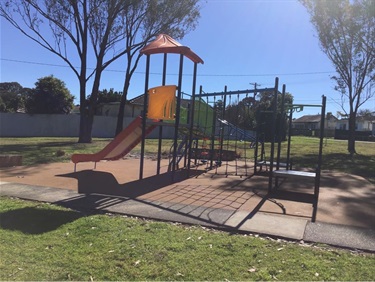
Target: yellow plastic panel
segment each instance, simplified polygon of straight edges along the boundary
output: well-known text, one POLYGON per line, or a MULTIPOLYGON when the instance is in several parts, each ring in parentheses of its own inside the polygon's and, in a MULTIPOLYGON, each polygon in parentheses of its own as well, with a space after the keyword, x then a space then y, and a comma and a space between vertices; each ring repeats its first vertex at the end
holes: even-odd
POLYGON ((148 110, 147 117, 152 119, 174 120, 175 116, 176 108, 176 97, 175 93, 176 93, 177 86, 173 85, 168 85, 164 86, 160 86, 148 89, 149 99, 148 110))

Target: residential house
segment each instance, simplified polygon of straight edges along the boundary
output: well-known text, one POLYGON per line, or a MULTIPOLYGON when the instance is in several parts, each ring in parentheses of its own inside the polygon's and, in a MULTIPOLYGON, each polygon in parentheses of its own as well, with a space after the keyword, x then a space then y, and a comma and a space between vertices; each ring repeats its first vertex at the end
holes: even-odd
MULTIPOLYGON (((292 121, 292 127, 295 134, 300 133, 298 134, 305 135, 317 135, 317 133, 312 133, 312 131, 315 131, 320 129, 321 117, 320 113, 316 115, 305 115, 292 121)), ((335 127, 336 129, 336 124, 338 120, 335 116, 333 116, 331 112, 328 112, 326 116, 325 123, 325 130, 326 134, 332 131, 332 134, 327 134, 331 136, 334 132, 335 127)))
MULTIPOLYGON (((143 110, 143 95, 140 95, 128 101, 125 106, 124 117, 135 117, 140 116, 143 110)), ((119 112, 120 102, 111 102, 109 103, 102 103, 97 106, 96 115, 105 116, 110 116, 117 117, 119 112)))
MULTIPOLYGON (((373 123, 374 121, 369 118, 363 117, 357 117, 356 120, 355 130, 358 131, 372 131, 373 127, 373 123)), ((344 130, 348 130, 349 128, 349 121, 346 117, 345 119, 338 120, 336 125, 336 129, 344 130)))
MULTIPOLYGON (((144 95, 142 94, 128 101, 125 106, 125 112, 124 117, 136 117, 142 114, 144 105, 144 95)), ((97 108, 96 115, 109 116, 117 116, 118 114, 120 102, 111 102, 111 103, 107 103, 99 104, 97 108)), ((181 106, 180 110, 182 111, 189 108, 190 100, 191 99, 181 99, 181 106)))

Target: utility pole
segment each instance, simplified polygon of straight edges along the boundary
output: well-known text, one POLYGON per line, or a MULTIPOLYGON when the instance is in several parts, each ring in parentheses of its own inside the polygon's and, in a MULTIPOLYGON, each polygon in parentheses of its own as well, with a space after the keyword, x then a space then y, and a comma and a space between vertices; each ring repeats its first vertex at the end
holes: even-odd
POLYGON ((255 90, 254 94, 256 95, 256 92, 257 86, 261 86, 261 84, 259 84, 255 82, 256 83, 249 83, 249 84, 254 86, 254 90, 255 90))
POLYGON ((255 98, 257 94, 256 89, 257 91, 257 86, 261 86, 261 84, 259 84, 255 82, 256 83, 249 83, 249 84, 254 86, 254 96, 253 97, 255 102, 255 98))

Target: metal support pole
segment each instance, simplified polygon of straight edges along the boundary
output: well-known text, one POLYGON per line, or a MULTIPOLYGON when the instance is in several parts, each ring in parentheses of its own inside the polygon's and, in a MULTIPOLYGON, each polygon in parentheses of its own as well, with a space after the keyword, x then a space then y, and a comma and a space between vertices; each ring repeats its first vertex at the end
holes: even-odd
POLYGON ((282 88, 282 92, 281 109, 279 124, 278 133, 278 138, 277 157, 277 162, 276 167, 277 171, 280 167, 281 145, 282 141, 282 135, 284 132, 285 125, 284 127, 285 119, 285 115, 284 117, 285 112, 284 107, 285 101, 286 85, 284 84, 282 88))
POLYGON ((275 86, 274 90, 272 118, 271 133, 272 134, 271 139, 270 162, 269 181, 269 185, 268 189, 270 193, 272 189, 273 179, 273 174, 272 176, 273 170, 274 155, 275 137, 276 122, 277 104, 278 86, 279 80, 277 76, 275 79, 275 86))
POLYGON ((190 175, 191 159, 192 145, 193 141, 194 121, 195 102, 196 90, 196 85, 197 67, 197 63, 194 63, 193 78, 192 92, 191 103, 189 111, 189 116, 188 120, 190 127, 189 137, 188 152, 188 162, 187 166, 188 172, 188 176, 190 175))
POLYGON ((291 145, 292 127, 293 111, 294 110, 290 109, 288 124, 288 136, 287 153, 287 161, 286 159, 287 168, 285 169, 289 170, 293 169, 291 167, 290 153, 291 149, 291 145))
POLYGON ((216 108, 217 110, 216 103, 214 106, 213 121, 211 132, 211 144, 210 153, 211 151, 210 158, 210 169, 214 168, 213 167, 214 149, 215 149, 214 145, 215 141, 215 137, 216 121, 216 108))
MULTIPOLYGON (((223 124, 221 124, 220 141, 220 146, 219 159, 219 163, 221 167, 223 151, 224 131, 224 128, 223 124)), ((222 109, 222 114, 221 116, 222 120, 225 120, 225 116, 226 102, 227 95, 226 94, 227 90, 227 86, 225 86, 224 91, 224 99, 222 109)))
POLYGON ((312 222, 315 222, 317 213, 320 185, 321 164, 322 164, 323 145, 324 135, 325 120, 326 102, 326 96, 323 95, 322 98, 321 120, 320 123, 320 138, 319 149, 318 162, 316 170, 315 182, 314 193, 314 198, 313 209, 312 222))
MULTIPOLYGON (((158 146, 157 165, 157 175, 161 174, 160 173, 161 163, 161 154, 162 144, 163 126, 161 125, 159 127, 158 142, 158 146)), ((166 82, 167 61, 167 53, 164 53, 163 68, 162 85, 165 86, 166 82)))
POLYGON ((142 132, 141 149, 140 164, 139 179, 143 179, 144 156, 145 152, 145 147, 146 127, 146 123, 148 104, 148 89, 149 79, 150 59, 150 55, 146 55, 146 69, 145 82, 144 99, 144 103, 143 112, 142 117, 143 115, 142 122, 142 132))
POLYGON ((181 101, 182 83, 183 63, 184 55, 182 54, 181 53, 180 58, 179 74, 178 83, 178 90, 176 108, 176 112, 175 125, 173 153, 172 164, 172 181, 174 181, 175 172, 176 168, 177 143, 179 127, 180 119, 180 111, 181 101))

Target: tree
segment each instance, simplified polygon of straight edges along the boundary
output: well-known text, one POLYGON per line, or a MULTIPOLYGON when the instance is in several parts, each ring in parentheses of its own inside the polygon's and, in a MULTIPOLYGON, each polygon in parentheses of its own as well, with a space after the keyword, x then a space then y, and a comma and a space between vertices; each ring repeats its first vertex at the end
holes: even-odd
MULTIPOLYGON (((113 88, 110 88, 110 90, 104 89, 100 91, 98 91, 98 96, 97 103, 107 103, 116 102, 120 102, 122 96, 122 92, 115 91, 113 88)), ((89 94, 88 99, 92 98, 91 97, 89 94)))
POLYGON ((161 33, 167 34, 176 39, 181 39, 191 30, 195 28, 198 19, 200 15, 199 11, 198 0, 186 0, 182 1, 168 0, 162 1, 139 1, 128 9, 125 16, 126 20, 125 30, 126 36, 125 45, 125 49, 130 51, 126 52, 127 62, 125 73, 124 84, 122 92, 123 94, 120 104, 116 129, 116 135, 123 130, 123 121, 125 106, 127 99, 128 92, 132 76, 137 68, 141 55, 139 51, 145 46, 157 35, 161 33))
POLYGON ((245 97, 240 101, 236 101, 227 106, 225 110, 225 119, 231 123, 236 125, 242 129, 249 130, 254 129, 256 125, 255 114, 255 101, 253 97, 245 97))
POLYGON ((16 82, 3 82, 5 83, 0 83, 0 112, 16 112, 24 108, 24 100, 25 92, 28 90, 24 88, 18 83, 16 82))
POLYGON ((32 114, 69 114, 73 107, 73 102, 74 98, 66 87, 64 82, 52 76, 48 76, 39 79, 35 84, 36 87, 29 92, 27 96, 25 104, 26 112, 32 114))
MULTIPOLYGON (((269 142, 275 137, 275 133, 271 131, 272 127, 273 120, 272 118, 273 106, 272 102, 274 98, 274 92, 262 92, 258 95, 259 98, 254 109, 256 113, 255 118, 255 122, 258 130, 265 135, 261 137, 265 141, 269 142)), ((276 134, 277 138, 281 138, 281 140, 285 140, 286 136, 287 121, 286 110, 282 111, 282 96, 278 94, 277 99, 277 104, 276 121, 281 123, 275 125, 276 134), (280 115, 283 111, 285 116, 280 115)), ((289 105, 293 104, 293 94, 286 92, 284 99, 284 105, 289 105)))
MULTIPOLYGON (((95 114, 98 114, 98 111, 99 105, 105 103, 120 102, 122 97, 122 93, 114 90, 113 88, 110 88, 110 90, 104 89, 98 92, 97 107, 96 106, 95 114)), ((90 99, 91 98, 89 94, 88 99, 90 99)))
POLYGON ((311 21, 317 32, 322 50, 328 57, 336 69, 337 75, 332 77, 336 83, 335 89, 341 93, 342 103, 342 109, 348 114, 349 122, 349 126, 348 151, 351 155, 355 153, 355 126, 358 109, 368 100, 375 95, 374 87, 375 83, 375 8, 373 0, 300 0, 306 8, 311 17, 311 21), (344 107, 349 107, 348 112, 344 107))
POLYGON ((371 111, 370 109, 362 109, 358 111, 357 116, 360 117, 364 118, 370 121, 375 121, 375 111, 371 111))
MULTIPOLYGON (((133 49, 143 45, 143 41, 139 42, 140 35, 146 34, 140 24, 147 20, 146 28, 152 22, 161 22, 166 15, 159 10, 159 14, 152 14, 152 6, 178 2, 173 0, 77 0, 73 1, 59 0, 9 0, 0 2, 0 15, 25 35, 65 61, 77 77, 80 85, 80 121, 79 142, 91 142, 91 135, 101 76, 104 70, 114 61, 131 51, 130 45, 133 49), (147 15, 134 13, 140 4, 150 8, 146 8, 147 15), (140 30, 135 38, 128 34, 129 25, 136 24, 130 28, 140 30), (92 80, 90 99, 86 99, 87 83, 92 80), (130 21, 126 16, 130 14, 136 18, 141 17, 144 21, 130 21), (89 72, 88 65, 91 61, 94 67, 93 71, 89 72), (89 55, 93 55, 94 59, 89 59, 89 55), (124 39, 126 41, 125 48, 123 43, 124 39), (76 67, 76 60, 80 61, 76 67)), ((176 17, 181 15, 174 13, 176 17)))

